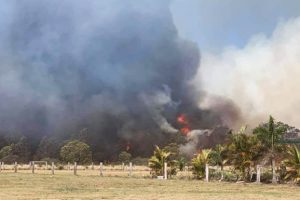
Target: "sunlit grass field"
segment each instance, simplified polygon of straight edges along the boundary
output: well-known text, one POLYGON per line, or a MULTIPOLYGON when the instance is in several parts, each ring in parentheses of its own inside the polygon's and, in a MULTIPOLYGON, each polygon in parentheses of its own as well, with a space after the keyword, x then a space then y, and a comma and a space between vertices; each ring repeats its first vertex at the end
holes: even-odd
POLYGON ((56 170, 55 175, 51 175, 51 170, 47 170, 37 169, 33 175, 30 170, 20 170, 16 174, 10 169, 0 172, 0 200, 13 199, 114 199, 153 200, 157 199, 172 200, 187 200, 192 199, 215 200, 231 200, 235 199, 240 200, 255 200, 300 199, 300 187, 292 185, 275 185, 261 184, 227 183, 211 182, 207 183, 202 181, 185 178, 181 180, 180 176, 172 180, 163 180, 151 179, 146 168, 136 167, 132 177, 129 177, 127 171, 119 170, 113 170, 105 169, 103 178, 99 174, 99 169, 91 170, 78 169, 78 176, 73 175, 73 170, 56 170))

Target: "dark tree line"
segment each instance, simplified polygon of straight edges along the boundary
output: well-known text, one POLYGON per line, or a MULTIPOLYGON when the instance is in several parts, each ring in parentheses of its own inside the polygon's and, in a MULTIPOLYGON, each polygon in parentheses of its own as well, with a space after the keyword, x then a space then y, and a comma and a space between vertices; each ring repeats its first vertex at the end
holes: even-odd
MULTIPOLYGON (((118 143, 111 143, 110 146, 106 146, 100 141, 90 134, 87 128, 83 128, 73 134, 66 134, 64 138, 53 135, 44 137, 38 140, 29 136, 28 137, 18 134, 0 134, 0 160, 7 163, 16 161, 20 163, 26 163, 32 160, 53 160, 67 162, 74 162, 85 163, 93 161, 96 162, 114 162, 118 161, 123 162, 127 162, 130 160, 134 160, 139 163, 145 163, 145 158, 150 157, 154 147, 153 145, 147 146, 148 142, 145 138, 141 139, 135 143, 123 140, 118 143), (150 153, 140 152, 136 151, 136 145, 145 145, 150 153)), ((224 143, 219 145, 214 148, 213 154, 215 158, 215 162, 221 167, 225 164, 223 159, 226 149, 226 155, 231 154, 231 164, 235 166, 246 175, 249 171, 249 166, 253 166, 257 162, 283 159, 284 155, 280 153, 286 151, 286 145, 281 144, 285 142, 291 142, 290 138, 298 138, 299 130, 281 122, 276 122, 271 116, 269 122, 261 124, 252 131, 252 134, 244 134, 242 129, 236 133, 229 132, 226 137, 224 143), (236 159, 234 158, 242 158, 245 160, 236 159)), ((163 143, 157 143, 158 146, 164 147, 163 150, 171 153, 168 157, 169 160, 177 160, 181 169, 188 158, 180 154, 179 149, 180 144, 184 144, 186 140, 180 133, 169 135, 161 135, 165 138, 163 143)))
MULTIPOLYGON (((93 161, 96 162, 106 162, 129 161, 128 156, 132 159, 136 159, 137 162, 145 163, 143 158, 150 157, 153 146, 151 142, 147 141, 147 138, 143 138, 138 141, 131 141, 121 140, 116 143, 111 141, 111 144, 107 144, 98 138, 89 133, 88 129, 84 128, 72 134, 65 134, 64 137, 55 135, 45 136, 38 140, 38 137, 29 135, 25 136, 20 134, 0 134, 0 160, 7 163, 11 163, 16 161, 20 163, 26 163, 33 160, 50 160, 70 162, 76 161, 81 162, 93 161), (86 161, 73 159, 69 159, 68 156, 62 156, 61 151, 67 146, 70 142, 74 145, 74 149, 80 148, 85 145, 90 153, 83 153, 89 157, 86 161), (137 145, 143 145, 148 148, 147 152, 142 151, 140 152, 137 150, 139 149, 137 145), (79 141, 81 145, 76 145, 79 141)), ((170 143, 176 144, 180 144, 185 141, 184 137, 179 133, 178 134, 166 135, 162 135, 165 139, 156 144, 164 146, 170 143)))

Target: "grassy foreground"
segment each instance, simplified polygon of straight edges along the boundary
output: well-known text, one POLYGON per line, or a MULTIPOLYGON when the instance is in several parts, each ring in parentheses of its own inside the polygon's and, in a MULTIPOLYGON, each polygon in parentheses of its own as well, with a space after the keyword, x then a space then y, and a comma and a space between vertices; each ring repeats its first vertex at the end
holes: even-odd
POLYGON ((231 200, 235 199, 242 200, 253 200, 300 199, 299 187, 288 185, 263 185, 235 183, 221 183, 215 182, 207 183, 195 180, 163 180, 136 178, 122 177, 78 176, 67 174, 57 174, 53 176, 48 174, 4 173, 0 174, 0 200, 13 199, 131 199, 156 200, 154 199, 177 200, 202 199, 205 200, 231 200))

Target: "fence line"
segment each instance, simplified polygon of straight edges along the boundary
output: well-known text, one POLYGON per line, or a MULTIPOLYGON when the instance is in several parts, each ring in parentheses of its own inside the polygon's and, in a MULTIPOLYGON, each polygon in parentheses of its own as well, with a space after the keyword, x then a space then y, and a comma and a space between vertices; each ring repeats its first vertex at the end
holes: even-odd
MULTIPOLYGON (((85 174, 90 175, 96 174, 101 177, 106 176, 120 176, 137 177, 141 176, 146 177, 151 177, 151 171, 149 167, 143 166, 137 166, 138 168, 135 167, 132 162, 127 163, 125 171, 125 164, 122 163, 121 167, 116 167, 112 165, 108 165, 104 166, 103 162, 100 162, 98 166, 93 163, 91 165, 87 166, 78 165, 75 161, 72 168, 73 170, 73 175, 78 175, 78 171, 82 172, 86 170, 90 170, 85 174), (95 169, 99 169, 99 171, 95 171, 95 169)), ((0 162, 0 172, 6 172, 21 173, 25 171, 31 171, 32 174, 39 172, 45 171, 52 175, 59 174, 63 172, 63 170, 69 171, 70 167, 70 162, 65 166, 59 165, 55 165, 55 163, 51 161, 51 165, 48 169, 48 165, 46 165, 46 168, 43 168, 39 165, 33 161, 31 161, 28 168, 22 164, 15 162, 11 165, 4 165, 4 162, 0 162)), ((213 180, 217 180, 215 175, 219 173, 221 177, 218 181, 224 181, 223 175, 226 171, 230 171, 229 169, 223 170, 220 173, 220 169, 213 166, 206 164, 204 174, 204 181, 209 183, 211 174, 213 172, 213 180)), ((271 172, 269 166, 264 168, 260 165, 257 165, 254 169, 253 173, 257 176, 252 180, 257 183, 261 183, 261 177, 263 173, 271 172)), ((160 177, 163 179, 168 179, 171 175, 169 172, 167 163, 165 162, 163 165, 163 176, 160 177)), ((188 178, 192 175, 189 173, 191 170, 189 166, 186 166, 182 172, 180 172, 179 176, 188 178)))

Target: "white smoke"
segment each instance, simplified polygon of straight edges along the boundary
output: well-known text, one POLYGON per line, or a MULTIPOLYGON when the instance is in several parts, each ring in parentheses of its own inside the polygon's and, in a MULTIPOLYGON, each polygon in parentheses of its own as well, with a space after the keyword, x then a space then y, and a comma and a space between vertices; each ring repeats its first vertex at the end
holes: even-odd
POLYGON ((208 136, 214 131, 206 129, 204 130, 193 130, 188 133, 186 138, 188 142, 186 144, 180 145, 179 149, 182 154, 189 156, 193 156, 193 155, 197 150, 197 149, 199 142, 201 136, 208 136))
MULTIPOLYGON (((279 23, 270 37, 263 34, 258 34, 252 37, 245 47, 241 48, 231 47, 225 48, 221 54, 202 53, 202 62, 195 80, 195 85, 199 85, 211 95, 225 97, 231 99, 236 105, 240 107, 244 120, 239 123, 247 123, 250 125, 256 125, 263 120, 265 121, 268 115, 272 115, 278 120, 300 127, 300 116, 298 112, 300 109, 300 93, 299 93, 300 79, 300 17, 279 23)), ((207 99, 202 99, 199 103, 200 107, 210 108, 214 105, 208 94, 207 99)))

